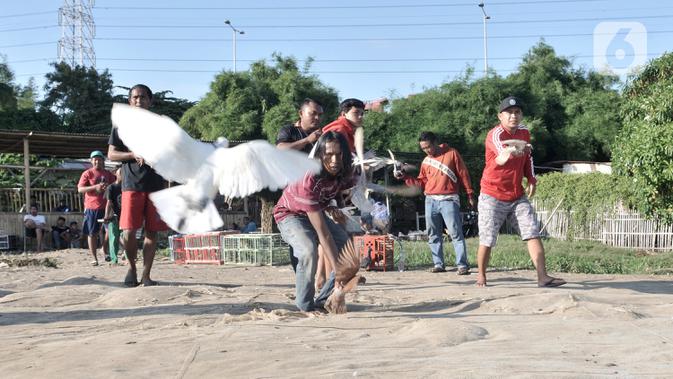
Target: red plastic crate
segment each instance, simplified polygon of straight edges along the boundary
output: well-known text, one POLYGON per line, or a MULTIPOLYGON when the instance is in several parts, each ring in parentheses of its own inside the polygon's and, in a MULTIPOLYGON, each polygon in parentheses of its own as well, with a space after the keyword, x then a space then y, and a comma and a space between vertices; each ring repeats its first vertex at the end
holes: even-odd
POLYGON ((379 235, 365 235, 361 236, 354 236, 353 239, 355 248, 363 259, 369 255, 370 259, 370 263, 366 270, 393 271, 394 269, 394 240, 387 236, 379 235))
POLYGON ((183 236, 179 236, 169 236, 169 246, 172 253, 172 257, 173 261, 177 264, 184 264, 185 256, 185 241, 183 236))
POLYGON ((223 262, 221 258, 220 247, 203 247, 201 248, 186 248, 184 255, 184 264, 212 264, 221 265, 223 262))
POLYGON ((191 234, 182 236, 182 251, 174 249, 174 260, 176 264, 223 264, 221 249, 220 236, 234 234, 238 234, 240 231, 219 231, 200 234, 191 234))

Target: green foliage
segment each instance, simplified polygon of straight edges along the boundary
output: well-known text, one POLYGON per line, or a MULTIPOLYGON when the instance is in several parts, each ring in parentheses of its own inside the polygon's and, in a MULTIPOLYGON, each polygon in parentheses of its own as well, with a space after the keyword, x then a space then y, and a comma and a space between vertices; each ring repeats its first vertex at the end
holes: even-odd
MULTIPOLYGON (((673 264, 673 254, 669 253, 650 254, 628 249, 613 248, 597 242, 585 241, 564 241, 547 238, 544 242, 546 253, 546 266, 548 271, 588 274, 649 274, 670 275, 673 264)), ((535 270, 525 244, 518 236, 508 235, 499 235, 497 246, 493 249, 489 264, 490 269, 516 269, 535 270)), ((406 255, 405 266, 411 269, 424 269, 432 266, 431 254, 426 242, 416 241, 402 241, 403 248, 406 255)), ((467 239, 468 255, 468 260, 472 263, 472 267, 476 267, 476 252, 478 245, 478 238, 467 239)), ((450 243, 444 243, 445 262, 454 262, 453 251, 450 243)), ((399 258, 400 244, 395 243, 395 258, 399 258)))
POLYGON ((542 208, 552 211, 560 202, 559 210, 569 212, 572 221, 569 228, 569 236, 572 236, 575 232, 586 229, 591 221, 598 215, 614 212, 616 205, 632 206, 633 196, 629 187, 629 183, 617 176, 598 173, 577 174, 557 173, 549 173, 538 177, 535 199, 542 208))
MULTIPOLYGON (((16 188, 25 186, 25 179, 23 169, 4 169, 0 171, 0 188, 16 188)), ((45 177, 33 184, 33 188, 57 188, 72 187, 72 179, 62 180, 58 178, 51 180, 45 177)), ((30 167, 57 167, 62 163, 62 159, 46 159, 34 155, 30 155, 29 160, 30 167)), ((23 155, 11 153, 0 153, 0 164, 5 165, 10 165, 23 166, 23 155)), ((35 177, 38 173, 35 171, 31 171, 31 177, 35 177)))
POLYGON ((639 211, 649 217, 655 217, 667 224, 673 223, 673 144, 673 96, 673 54, 669 53, 650 62, 639 75, 631 78, 623 93, 622 114, 625 126, 617 138, 614 155, 614 166, 616 174, 629 181, 638 200, 636 204, 639 211))
POLYGON ((300 71, 294 59, 274 54, 274 65, 269 65, 262 61, 254 62, 248 72, 223 72, 217 75, 210 86, 210 90, 198 104, 187 111, 180 121, 181 126, 196 138, 213 139, 223 136, 231 140, 267 139, 273 142, 282 126, 296 121, 298 108, 303 99, 309 97, 321 102, 325 109, 325 118, 330 119, 335 118, 338 105, 336 92, 323 84, 314 76, 306 75, 306 70, 300 71))
MULTIPOLYGON (((173 97, 168 95, 174 93, 168 89, 163 91, 159 91, 153 92, 153 100, 151 110, 152 112, 170 117, 172 119, 177 123, 187 110, 196 104, 186 99, 173 97)), ((128 95, 124 94, 125 95, 118 95, 114 97, 114 102, 128 104, 128 95)), ((123 89, 128 92, 131 87, 117 86, 119 88, 123 89)))
MULTIPOLYGON (((390 113, 382 114, 369 113, 365 119, 365 128, 368 145, 378 150, 389 148, 400 151, 418 151, 417 138, 420 131, 429 130, 439 135, 441 140, 456 148, 464 155, 483 155, 484 141, 487 132, 498 123, 497 116, 499 102, 508 95, 516 95, 524 101, 524 124, 530 128, 534 148, 533 155, 536 162, 571 159, 576 160, 609 160, 613 140, 621 125, 619 114, 619 93, 613 89, 617 78, 573 68, 570 59, 557 56, 551 46, 540 41, 525 55, 516 72, 506 77, 501 77, 495 74, 479 79, 474 78, 474 70, 468 67, 463 75, 451 81, 406 98, 392 100, 390 113)), ((471 173, 477 180, 482 175, 480 171, 471 173)))
POLYGON ((79 66, 72 67, 65 63, 54 63, 54 72, 47 73, 45 86, 46 96, 41 103, 42 107, 54 110, 61 120, 62 126, 61 131, 73 133, 108 133, 111 128, 110 112, 113 101, 112 92, 113 84, 111 74, 106 70, 100 73, 96 69, 79 66))

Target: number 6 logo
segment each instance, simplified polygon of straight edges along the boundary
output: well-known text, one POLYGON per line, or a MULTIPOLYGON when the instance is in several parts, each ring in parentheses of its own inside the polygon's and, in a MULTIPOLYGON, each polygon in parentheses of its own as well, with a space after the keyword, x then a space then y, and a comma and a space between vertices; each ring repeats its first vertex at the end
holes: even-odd
POLYGON ((645 64, 647 60, 647 32, 645 26, 638 22, 601 22, 594 28, 593 37, 593 60, 594 68, 599 71, 609 71, 617 75, 622 75, 627 74, 637 67, 645 64))

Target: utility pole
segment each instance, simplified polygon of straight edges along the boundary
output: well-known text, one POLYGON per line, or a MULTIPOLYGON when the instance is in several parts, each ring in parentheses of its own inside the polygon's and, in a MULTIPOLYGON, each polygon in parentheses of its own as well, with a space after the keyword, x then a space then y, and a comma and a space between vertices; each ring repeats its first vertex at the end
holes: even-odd
POLYGON ((482 12, 483 16, 483 34, 484 56, 484 76, 487 76, 488 70, 488 58, 487 35, 487 22, 490 18, 485 11, 485 5, 483 1, 478 4, 482 12))
POLYGON ((245 34, 245 32, 241 30, 236 29, 231 23, 230 20, 225 20, 225 24, 229 26, 232 30, 233 34, 233 71, 235 74, 236 70, 236 44, 237 34, 241 34, 241 35, 245 34))
POLYGON ((93 39, 95 36, 95 26, 92 9, 96 0, 63 0, 63 5, 59 10, 59 25, 61 28, 61 37, 58 42, 58 61, 67 63, 74 68, 75 65, 95 67, 96 63, 96 59, 93 44, 93 39))

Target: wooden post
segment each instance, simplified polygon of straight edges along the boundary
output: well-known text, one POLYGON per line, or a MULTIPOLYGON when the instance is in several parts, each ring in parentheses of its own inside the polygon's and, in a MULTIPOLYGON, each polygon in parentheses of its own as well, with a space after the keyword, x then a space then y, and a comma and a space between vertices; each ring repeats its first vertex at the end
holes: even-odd
POLYGON ((29 212, 31 204, 30 199, 31 185, 29 163, 29 142, 28 137, 33 134, 31 133, 26 136, 23 140, 24 169, 25 189, 25 197, 26 211, 29 212))

